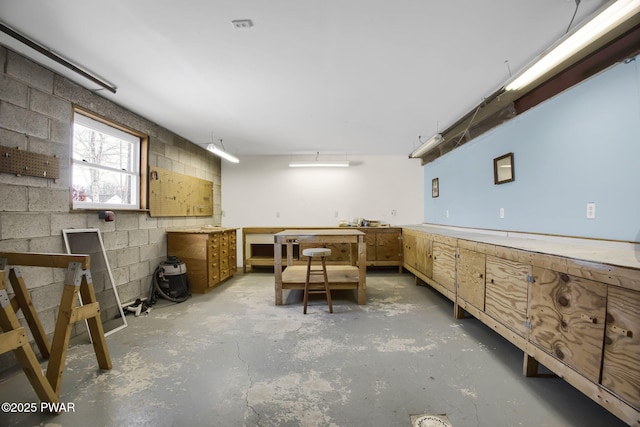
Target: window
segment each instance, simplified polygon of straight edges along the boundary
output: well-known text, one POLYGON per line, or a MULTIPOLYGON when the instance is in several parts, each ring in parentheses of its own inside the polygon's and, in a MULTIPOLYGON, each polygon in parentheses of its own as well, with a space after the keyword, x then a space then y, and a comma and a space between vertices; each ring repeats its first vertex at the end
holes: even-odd
POLYGON ((72 185, 71 192, 73 209, 141 209, 146 208, 142 190, 147 187, 142 178, 146 177, 146 168, 142 160, 146 160, 146 137, 101 119, 89 116, 76 111, 74 115, 72 153, 72 185))

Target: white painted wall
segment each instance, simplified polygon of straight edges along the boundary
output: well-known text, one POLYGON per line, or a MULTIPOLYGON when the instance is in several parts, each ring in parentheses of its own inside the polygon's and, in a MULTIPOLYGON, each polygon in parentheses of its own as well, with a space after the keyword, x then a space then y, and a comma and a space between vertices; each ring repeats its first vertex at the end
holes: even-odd
MULTIPOLYGON (((424 172, 419 160, 409 159, 405 156, 370 156, 348 157, 353 166, 345 168, 316 169, 288 168, 290 156, 257 156, 253 157, 241 157, 239 165, 222 161, 222 226, 238 228, 264 226, 337 226, 342 219, 351 221, 355 216, 397 225, 422 223, 424 216, 424 172)), ((238 244, 238 263, 242 263, 241 244, 238 244)))

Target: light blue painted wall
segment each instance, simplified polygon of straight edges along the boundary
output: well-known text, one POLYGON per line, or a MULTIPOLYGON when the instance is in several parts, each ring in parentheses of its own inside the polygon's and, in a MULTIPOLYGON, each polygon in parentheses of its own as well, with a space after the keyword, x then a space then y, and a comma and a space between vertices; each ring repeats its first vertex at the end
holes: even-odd
POLYGON ((425 188, 424 222, 457 226, 631 241, 640 241, 640 63, 637 59, 627 63, 617 65, 560 94, 425 166, 424 170, 425 188), (509 152, 514 152, 515 182, 498 185, 493 184, 493 159, 509 152), (586 202, 596 202, 596 219, 586 219, 586 202), (440 197, 431 198, 431 180, 437 176, 440 184, 440 197), (505 219, 499 219, 499 208, 505 209, 505 219))

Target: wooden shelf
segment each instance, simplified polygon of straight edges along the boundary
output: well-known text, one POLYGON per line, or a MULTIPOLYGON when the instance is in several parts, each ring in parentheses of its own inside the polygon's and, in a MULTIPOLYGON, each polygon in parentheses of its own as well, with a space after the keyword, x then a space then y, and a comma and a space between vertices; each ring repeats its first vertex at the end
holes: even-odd
MULTIPOLYGON (((327 265, 327 273, 330 289, 357 289, 359 278, 359 268, 352 266, 339 266, 327 265)), ((283 289, 303 289, 306 278, 306 266, 289 266, 282 272, 282 285, 283 289)), ((320 284, 324 282, 323 275, 310 275, 310 283, 314 284, 316 283, 320 284)), ((312 268, 319 268, 313 265, 312 268)))

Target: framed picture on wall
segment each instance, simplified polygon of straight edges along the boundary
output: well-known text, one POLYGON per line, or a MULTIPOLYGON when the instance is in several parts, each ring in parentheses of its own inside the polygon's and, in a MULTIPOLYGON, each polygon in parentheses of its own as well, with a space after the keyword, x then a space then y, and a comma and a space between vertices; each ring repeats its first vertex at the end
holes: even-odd
POLYGON ((432 198, 439 197, 439 178, 434 178, 432 181, 432 198))
POLYGON ((498 157, 493 160, 494 170, 494 184, 501 184, 513 181, 515 180, 514 167, 514 158, 513 153, 509 153, 502 156, 498 157))

